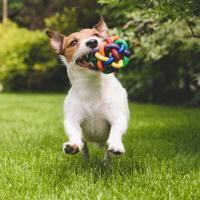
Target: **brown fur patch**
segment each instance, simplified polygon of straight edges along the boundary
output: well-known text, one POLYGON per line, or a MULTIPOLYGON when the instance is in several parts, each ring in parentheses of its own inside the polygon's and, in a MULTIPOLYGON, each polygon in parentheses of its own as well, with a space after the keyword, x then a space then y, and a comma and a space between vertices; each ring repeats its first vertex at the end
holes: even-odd
POLYGON ((73 57, 73 56, 78 49, 82 40, 85 39, 86 39, 92 36, 96 36, 95 35, 100 37, 100 33, 94 28, 92 29, 84 29, 79 32, 76 32, 64 37, 63 42, 62 50, 63 54, 66 58, 67 62, 71 62, 73 57), (73 46, 71 46, 71 45, 73 41, 77 41, 77 43, 73 46))

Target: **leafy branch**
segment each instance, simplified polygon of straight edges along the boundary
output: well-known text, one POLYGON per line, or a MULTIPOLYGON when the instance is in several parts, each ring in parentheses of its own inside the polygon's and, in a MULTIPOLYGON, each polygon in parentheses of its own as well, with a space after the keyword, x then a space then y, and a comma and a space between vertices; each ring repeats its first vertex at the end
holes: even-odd
POLYGON ((196 38, 200 38, 200 35, 196 34, 193 29, 192 24, 189 20, 186 20, 188 26, 190 30, 193 37, 196 38))

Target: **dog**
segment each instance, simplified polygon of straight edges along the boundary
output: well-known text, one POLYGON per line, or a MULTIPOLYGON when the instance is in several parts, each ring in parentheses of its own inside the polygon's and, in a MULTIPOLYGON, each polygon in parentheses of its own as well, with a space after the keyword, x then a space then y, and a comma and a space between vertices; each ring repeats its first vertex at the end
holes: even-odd
POLYGON ((51 30, 46 30, 46 33, 50 39, 50 43, 55 53, 59 55, 61 59, 66 66, 69 79, 71 83, 71 87, 64 101, 64 129, 69 141, 63 144, 64 153, 73 155, 79 152, 83 154, 86 159, 89 159, 89 153, 87 145, 88 141, 96 144, 100 147, 105 147, 105 155, 104 160, 110 160, 111 155, 119 155, 125 153, 125 149, 122 141, 122 137, 125 133, 127 129, 129 117, 129 113, 127 93, 113 73, 109 74, 105 74, 99 71, 94 71, 90 70, 91 64, 86 57, 87 54, 100 45, 104 38, 108 37, 108 28, 103 18, 102 17, 97 25, 90 29, 83 29, 79 32, 72 33, 68 37, 51 30))

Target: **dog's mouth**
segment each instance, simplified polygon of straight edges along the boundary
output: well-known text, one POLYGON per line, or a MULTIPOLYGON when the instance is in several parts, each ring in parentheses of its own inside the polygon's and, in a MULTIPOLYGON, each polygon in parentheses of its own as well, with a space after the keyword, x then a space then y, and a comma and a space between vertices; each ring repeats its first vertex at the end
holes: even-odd
POLYGON ((87 54, 85 55, 84 55, 76 60, 76 64, 80 66, 81 67, 85 68, 92 69, 93 65, 94 64, 90 62, 88 58, 88 54, 87 54))

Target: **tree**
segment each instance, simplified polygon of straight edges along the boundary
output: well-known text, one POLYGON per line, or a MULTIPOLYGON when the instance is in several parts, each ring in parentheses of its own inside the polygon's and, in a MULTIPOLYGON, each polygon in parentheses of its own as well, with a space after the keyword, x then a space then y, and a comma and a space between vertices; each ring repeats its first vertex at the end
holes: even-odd
POLYGON ((3 13, 2 22, 4 23, 8 18, 8 0, 3 0, 3 13))
POLYGON ((106 4, 112 7, 119 7, 126 6, 126 9, 132 9, 132 11, 134 11, 139 8, 140 9, 148 9, 150 8, 162 18, 169 18, 173 19, 182 18, 180 19, 186 18, 184 19, 189 18, 195 16, 196 16, 200 17, 200 5, 199 0, 149 0, 121 0, 123 1, 117 0, 98 0, 98 2, 102 4, 106 4))
MULTIPOLYGON (((139 10, 145 10, 149 15, 153 15, 156 16, 157 20, 161 22, 162 23, 169 20, 185 20, 186 24, 191 32, 191 35, 196 38, 200 38, 200 34, 195 32, 192 28, 196 25, 193 22, 194 18, 196 19, 200 19, 200 5, 199 0, 145 0, 121 0, 123 1, 117 0, 98 0, 99 4, 108 5, 104 8, 107 10, 104 12, 108 12, 108 10, 112 10, 112 17, 114 16, 118 16, 117 20, 121 23, 123 16, 127 16, 128 11, 129 12, 133 12, 139 10)), ((119 22, 119 25, 123 25, 122 23, 120 24, 119 22)))

